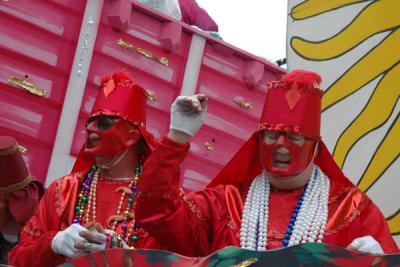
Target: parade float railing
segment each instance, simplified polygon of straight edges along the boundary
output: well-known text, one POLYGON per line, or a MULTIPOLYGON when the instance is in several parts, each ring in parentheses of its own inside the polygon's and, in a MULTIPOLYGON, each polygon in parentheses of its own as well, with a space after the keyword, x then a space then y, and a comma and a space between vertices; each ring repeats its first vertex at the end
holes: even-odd
POLYGON ((113 267, 131 266, 150 267, 188 267, 192 266, 199 267, 249 267, 288 266, 293 267, 302 266, 400 266, 400 254, 373 255, 345 249, 334 245, 319 243, 308 243, 287 248, 263 252, 250 251, 236 247, 227 247, 208 256, 195 258, 186 257, 170 252, 158 250, 140 250, 114 249, 97 252, 82 256, 60 265, 64 267, 100 267, 106 266, 113 267))

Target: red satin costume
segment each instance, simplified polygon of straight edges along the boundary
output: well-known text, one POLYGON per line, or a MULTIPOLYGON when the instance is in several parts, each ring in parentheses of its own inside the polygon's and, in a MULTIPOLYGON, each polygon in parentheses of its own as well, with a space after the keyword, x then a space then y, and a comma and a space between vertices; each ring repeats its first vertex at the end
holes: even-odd
MULTIPOLYGON (((72 224, 74 216, 74 212, 79 191, 86 173, 84 172, 78 172, 64 177, 51 184, 43 198, 34 216, 28 222, 21 233, 19 242, 16 248, 12 249, 9 255, 12 264, 18 266, 55 266, 62 263, 68 259, 66 257, 55 254, 50 247, 52 240, 59 230, 63 230, 72 224)), ((121 186, 125 186, 129 181, 120 181, 109 178, 100 178, 98 182, 97 201, 97 214, 98 222, 105 227, 108 216, 115 214, 121 194, 114 191, 121 186)), ((139 248, 160 248, 158 244, 146 233, 140 229, 138 241, 134 244, 139 248)), ((116 230, 120 232, 120 225, 116 230)))
MULTIPOLYGON (((56 255, 51 248, 51 242, 57 233, 69 227, 76 219, 76 208, 82 187, 90 168, 95 164, 93 155, 84 151, 95 150, 85 145, 81 151, 74 166, 72 174, 62 177, 51 184, 42 199, 35 214, 28 222, 20 233, 20 240, 18 244, 9 254, 10 264, 18 266, 55 266, 67 260, 66 256, 56 255)), ((115 123, 102 136, 99 131, 101 148, 106 150, 106 144, 112 144, 119 143, 106 138, 110 136, 109 132, 117 136, 125 131, 120 131, 123 127, 121 120, 136 126, 147 145, 147 154, 142 156, 147 158, 156 142, 145 128, 146 116, 146 91, 137 84, 124 71, 118 71, 110 77, 104 77, 89 120, 87 131, 97 117, 106 115, 116 118, 115 123)), ((130 178, 121 179, 104 177, 100 175, 97 182, 96 202, 96 221, 106 228, 110 229, 110 218, 116 214, 121 197, 121 187, 129 188, 130 178)), ((134 246, 138 248, 151 248, 160 249, 159 245, 140 227, 134 246)), ((124 211, 127 206, 127 198, 123 198, 122 207, 124 211)), ((115 231, 121 234, 121 223, 117 223, 115 231)), ((132 225, 133 221, 127 221, 128 226, 132 225)), ((101 151, 105 153, 112 152, 113 147, 110 151, 101 151)), ((82 225, 87 222, 82 221, 82 225)))
MULTIPOLYGON (((189 148, 189 144, 183 145, 166 138, 162 139, 159 145, 146 162, 147 166, 139 185, 140 197, 136 211, 136 217, 146 231, 157 239, 163 247, 167 247, 169 250, 189 256, 203 256, 228 246, 240 246, 239 236, 244 203, 251 181, 263 171, 260 156, 260 130, 272 130, 301 135, 320 143, 313 163, 330 179, 330 187, 328 205, 328 218, 323 242, 346 247, 356 238, 371 235, 379 242, 385 253, 398 253, 399 250, 392 237, 383 215, 373 202, 346 178, 319 137, 320 121, 320 107, 321 91, 312 84, 302 83, 301 73, 294 72, 283 81, 270 83, 262 118, 259 124, 259 128, 204 191, 186 194, 179 188, 180 166, 189 148), (295 82, 289 80, 295 76, 295 82)), ((282 248, 285 233, 295 206, 304 188, 283 191, 272 187, 269 200, 269 214, 267 238, 267 249, 282 248)))

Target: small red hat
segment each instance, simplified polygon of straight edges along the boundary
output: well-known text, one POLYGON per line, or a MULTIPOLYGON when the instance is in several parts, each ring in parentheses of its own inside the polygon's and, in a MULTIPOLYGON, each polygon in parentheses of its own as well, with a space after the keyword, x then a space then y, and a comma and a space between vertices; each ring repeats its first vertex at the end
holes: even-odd
POLYGON ((17 223, 22 227, 33 214, 40 199, 44 192, 43 185, 32 176, 30 174, 26 166, 18 147, 17 141, 13 137, 7 136, 0 136, 0 194, 6 195, 8 206, 10 211, 17 223))
POLYGON ((21 153, 18 148, 18 145, 15 139, 9 136, 0 136, 0 193, 4 194, 16 191, 28 185, 33 179, 28 170, 22 157, 21 153))
POLYGON ((102 79, 100 89, 95 101, 90 117, 93 117, 101 115, 107 115, 120 117, 138 126, 145 126, 146 122, 146 106, 147 94, 146 90, 139 85, 130 77, 128 73, 122 70, 118 70, 114 74, 105 76, 102 79))
MULTIPOLYGON (((90 118, 102 115, 114 116, 119 117, 137 126, 149 148, 146 158, 156 145, 156 138, 146 130, 146 113, 148 93, 144 88, 134 81, 130 75, 124 70, 118 70, 111 75, 107 75, 102 78, 101 84, 91 113, 90 118)), ((84 153, 84 146, 79 153, 73 168, 72 172, 80 171, 88 168, 95 164, 95 161, 93 157, 84 153)))
POLYGON ((304 70, 295 70, 290 73, 282 77, 281 81, 276 81, 269 83, 269 85, 263 112, 259 124, 259 130, 274 130, 294 133, 302 135, 315 140, 320 139, 321 100, 323 92, 318 88, 322 78, 316 73, 304 70))

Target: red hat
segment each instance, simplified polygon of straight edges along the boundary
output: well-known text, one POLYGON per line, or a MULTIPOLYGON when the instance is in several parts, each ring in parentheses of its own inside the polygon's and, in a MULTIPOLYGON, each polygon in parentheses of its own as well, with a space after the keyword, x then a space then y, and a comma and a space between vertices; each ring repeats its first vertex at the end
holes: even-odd
POLYGON ((120 117, 138 126, 144 126, 146 123, 146 107, 147 91, 138 84, 130 77, 128 73, 122 70, 118 70, 111 76, 104 76, 101 81, 101 86, 93 107, 90 117, 93 117, 101 115, 107 115, 120 117))
POLYGON ((322 78, 317 74, 309 71, 301 70, 296 70, 284 76, 281 81, 276 81, 269 83, 268 90, 262 115, 260 121, 258 130, 274 130, 294 133, 302 135, 315 140, 320 139, 321 100, 323 91, 318 88, 322 78))
MULTIPOLYGON (((149 148, 149 152, 153 150, 156 144, 156 140, 154 136, 149 133, 146 129, 146 103, 148 96, 148 94, 146 90, 133 80, 127 72, 123 70, 119 70, 111 75, 107 75, 102 78, 98 93, 91 113, 90 118, 102 115, 114 116, 119 117, 137 126, 149 148)), ((73 167, 73 172, 83 170, 90 167, 96 163, 93 157, 83 152, 85 148, 82 148, 73 167)), ((145 155, 147 157, 149 153, 145 155)))
POLYGON ((290 73, 282 77, 281 81, 274 81, 269 83, 263 112, 260 121, 256 130, 249 139, 233 157, 214 179, 209 183, 207 187, 212 187, 221 184, 238 184, 251 182, 262 170, 262 165, 260 157, 260 136, 259 132, 263 130, 272 130, 281 131, 303 135, 314 140, 319 141, 318 152, 313 162, 329 177, 333 176, 341 182, 347 184, 352 184, 343 174, 335 162, 325 145, 320 139, 321 98, 323 92, 318 88, 322 78, 317 74, 309 71, 301 70, 295 70, 290 73))
POLYGON ((7 136, 0 136, 0 194, 5 194, 8 203, 9 209, 18 224, 22 226, 33 214, 40 198, 43 195, 44 191, 43 185, 32 176, 30 174, 27 168, 20 152, 16 141, 13 137, 7 136))

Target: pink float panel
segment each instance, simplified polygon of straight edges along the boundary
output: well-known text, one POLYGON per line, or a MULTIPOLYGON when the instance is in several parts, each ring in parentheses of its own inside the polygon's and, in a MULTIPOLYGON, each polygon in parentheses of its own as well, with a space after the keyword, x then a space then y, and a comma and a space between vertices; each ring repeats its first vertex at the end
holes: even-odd
MULTIPOLYGON (((147 123, 148 130, 157 137, 161 137, 166 134, 169 124, 169 112, 171 104, 179 93, 181 85, 187 53, 190 44, 191 36, 187 33, 180 33, 179 46, 175 47, 173 52, 162 48, 162 35, 165 31, 165 23, 171 22, 146 13, 147 11, 133 4, 122 3, 132 9, 129 15, 129 23, 123 31, 116 31, 111 28, 109 16, 112 11, 109 7, 112 3, 108 1, 104 5, 101 23, 95 45, 95 49, 92 60, 87 81, 88 86, 85 91, 77 127, 75 131, 73 143, 70 154, 75 156, 79 151, 84 141, 84 125, 93 105, 101 79, 104 74, 109 74, 120 68, 126 68, 135 80, 155 97, 154 101, 148 100, 147 123), (116 43, 119 39, 150 52, 160 57, 168 57, 168 66, 163 65, 138 53, 123 48, 116 43)), ((168 30, 174 34, 180 30, 169 23, 168 30)))
POLYGON ((27 58, 33 59, 41 63, 54 69, 60 70, 65 73, 69 73, 71 66, 73 57, 65 56, 68 55, 73 55, 75 51, 75 47, 70 45, 62 40, 53 36, 46 32, 39 31, 33 32, 29 24, 19 20, 15 20, 11 17, 5 16, 0 16, 0 48, 2 48, 16 53, 15 57, 20 60, 27 58))
POLYGON ((39 179, 44 182, 46 175, 51 153, 52 143, 54 139, 56 128, 58 124, 57 115, 54 110, 43 106, 15 95, 4 90, 0 90, 0 134, 10 135, 16 138, 21 145, 28 149, 24 155, 24 159, 32 174, 39 179))
POLYGON ((207 159, 205 160, 211 161, 218 165, 222 166, 226 164, 230 159, 232 154, 237 151, 243 142, 244 141, 233 136, 217 130, 206 125, 204 125, 201 129, 192 139, 190 145, 190 153, 197 157, 207 159))
POLYGON ((168 113, 163 112, 158 109, 153 108, 149 106, 148 105, 147 112, 147 128, 149 132, 153 134, 156 138, 160 138, 164 137, 167 133, 169 128, 170 115, 168 111, 168 113))
POLYGON ((100 53, 101 55, 106 56, 119 61, 121 66, 127 66, 130 68, 137 69, 159 80, 173 85, 178 86, 183 74, 182 64, 184 63, 183 59, 173 55, 169 55, 165 52, 155 48, 147 43, 124 34, 111 34, 113 30, 107 31, 102 29, 99 33, 96 43, 95 51, 100 53), (120 38, 130 44, 146 50, 160 57, 164 57, 168 58, 168 66, 165 66, 159 63, 133 51, 128 50, 119 46, 117 42, 120 38))
POLYGON ((209 182, 230 159, 233 154, 239 149, 243 142, 243 141, 225 133, 217 130, 206 125, 204 125, 198 133, 193 138, 190 143, 190 150, 187 157, 182 164, 182 174, 183 184, 185 188, 191 191, 195 191, 203 189, 209 182), (200 173, 199 177, 195 177, 196 173, 200 173))
POLYGON ((47 172, 47 168, 43 168, 44 166, 48 166, 51 156, 51 151, 47 147, 43 148, 34 144, 28 140, 27 141, 23 140, 22 141, 18 140, 19 144, 26 148, 27 152, 22 155, 26 164, 32 175, 42 182, 44 183, 46 178, 47 172))
POLYGON ((72 62, 80 29, 85 1, 77 1, 63 5, 54 1, 34 1, 23 0, 3 2, 0 6, 0 133, 15 136, 20 144, 27 148, 24 158, 34 176, 45 180, 64 99, 72 62), (45 95, 41 97, 31 94, 14 84, 7 82, 12 77, 22 79, 46 91, 45 95))
POLYGON ((37 103, 36 101, 15 95, 11 90, 0 90, 0 127, 4 127, 23 134, 35 139, 37 139, 49 142, 54 139, 58 123, 58 117, 59 113, 53 108, 37 103))
POLYGON ((103 9, 102 22, 100 26, 95 48, 98 53, 117 60, 130 68, 136 69, 148 74, 152 77, 180 88, 185 64, 191 40, 191 34, 182 31, 179 22, 175 22, 167 21, 157 17, 154 13, 150 15, 132 3, 130 4, 131 12, 129 15, 129 22, 123 31, 114 31, 109 23, 111 14, 107 6, 110 2, 106 2, 103 9), (127 43, 151 53, 158 57, 164 57, 168 59, 168 66, 163 65, 136 52, 123 48, 116 43, 120 38, 127 43), (164 31, 172 35, 177 35, 181 38, 174 49, 170 50, 163 49, 164 31), (176 27, 167 27, 172 25, 176 27))
POLYGON ((0 83, 5 85, 11 92, 25 98, 33 100, 39 103, 43 103, 45 105, 50 105, 54 107, 60 108, 63 102, 65 94, 65 89, 67 85, 67 80, 62 76, 56 73, 47 71, 37 67, 24 60, 17 59, 10 54, 6 55, 6 51, 0 48, 0 83), (30 93, 27 91, 14 85, 9 83, 7 79, 14 77, 19 79, 23 79, 32 84, 40 88, 45 90, 45 95, 39 97, 30 93))
POLYGON ((51 2, 53 5, 59 7, 60 9, 65 10, 70 13, 76 15, 83 14, 83 11, 86 5, 86 0, 75 1, 67 0, 52 0, 46 2, 51 2))
POLYGON ((54 3, 55 1, 43 1, 21 0, 16 1, 3 2, 0 6, 0 13, 3 16, 8 16, 14 20, 19 20, 19 23, 27 25, 31 30, 42 31, 48 34, 50 33, 63 39, 75 43, 77 34, 75 30, 80 28, 81 20, 80 16, 86 1, 65 1, 70 3, 64 6, 60 6, 54 3), (71 13, 71 8, 80 12, 71 13))
POLYGON ((87 115, 85 116, 80 116, 77 122, 77 123, 74 134, 73 141, 71 146, 70 155, 74 156, 76 157, 81 149, 84 143, 85 143, 86 135, 85 127, 88 116, 87 115))
POLYGON ((266 88, 259 88, 251 90, 246 87, 243 82, 236 80, 215 71, 215 70, 207 68, 203 68, 199 77, 198 86, 198 91, 207 95, 214 100, 216 105, 223 105, 230 108, 233 112, 242 114, 244 116, 253 119, 258 119, 260 114, 261 114, 265 97, 266 88), (240 100, 243 104, 248 103, 253 107, 247 109, 238 105, 240 100))
POLYGON ((218 172, 222 166, 217 165, 210 161, 189 154, 184 161, 181 166, 181 177, 185 177, 181 181, 181 185, 184 190, 188 192, 194 192, 202 190, 209 181, 210 177, 214 177, 218 172))

